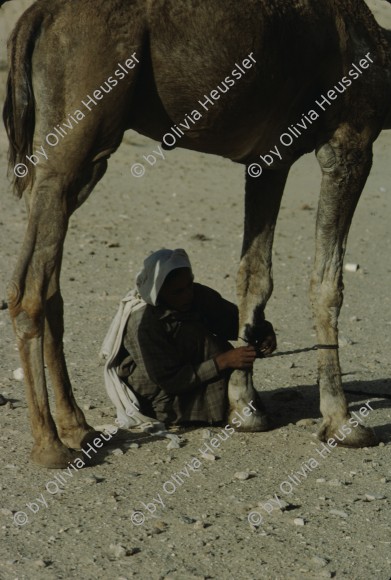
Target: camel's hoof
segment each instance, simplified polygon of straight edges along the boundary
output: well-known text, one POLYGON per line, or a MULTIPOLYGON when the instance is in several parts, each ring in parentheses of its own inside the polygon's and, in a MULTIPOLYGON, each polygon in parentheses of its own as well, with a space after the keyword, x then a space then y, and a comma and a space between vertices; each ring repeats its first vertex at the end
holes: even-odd
POLYGON ((70 463, 72 463, 78 459, 82 459, 84 464, 86 463, 83 459, 83 454, 74 450, 68 448, 59 441, 52 441, 39 445, 34 445, 30 457, 32 462, 42 467, 50 469, 63 469, 68 467, 70 463))
POLYGON ((57 427, 59 436, 64 445, 72 449, 80 449, 87 443, 92 441, 96 437, 100 435, 100 433, 94 430, 94 428, 85 423, 85 426, 69 427, 65 428, 57 427))
MULTIPOLYGON (((326 443, 333 438, 337 445, 356 448, 368 447, 378 445, 379 441, 373 429, 357 424, 357 421, 347 417, 339 426, 331 425, 329 421, 324 420, 318 433, 318 438, 322 441, 326 443)), ((335 446, 334 441, 331 446, 335 446)))
POLYGON ((258 432, 270 430, 271 426, 270 421, 267 415, 258 411, 253 412, 250 416, 246 417, 243 415, 243 411, 239 409, 230 411, 228 418, 229 423, 236 431, 245 432, 258 432))

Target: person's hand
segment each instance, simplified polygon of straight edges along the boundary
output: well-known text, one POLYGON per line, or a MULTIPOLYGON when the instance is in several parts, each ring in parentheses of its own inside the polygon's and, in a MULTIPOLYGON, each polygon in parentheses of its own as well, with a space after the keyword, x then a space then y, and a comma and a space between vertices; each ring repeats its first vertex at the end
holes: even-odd
POLYGON ((271 355, 276 348, 277 344, 276 336, 272 324, 265 320, 257 322, 256 326, 246 328, 246 337, 248 341, 256 347, 258 359, 271 355))
POLYGON ((221 371, 228 369, 243 370, 250 370, 252 367, 257 354, 256 349, 252 346, 245 346, 232 349, 215 357, 215 361, 218 368, 221 371))

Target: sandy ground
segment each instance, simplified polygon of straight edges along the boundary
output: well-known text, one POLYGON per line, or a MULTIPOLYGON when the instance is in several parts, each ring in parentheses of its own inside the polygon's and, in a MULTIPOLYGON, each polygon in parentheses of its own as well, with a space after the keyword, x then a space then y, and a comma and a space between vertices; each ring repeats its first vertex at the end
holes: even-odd
MULTIPOLYGON (((365 424, 375 427, 382 442, 377 448, 354 450, 339 448, 320 456, 321 443, 315 437, 319 418, 315 352, 279 356, 279 353, 313 346, 315 338, 307 294, 313 254, 314 224, 320 173, 313 154, 300 160, 291 171, 277 228, 274 253, 275 290, 266 313, 277 329, 280 350, 275 357, 256 363, 255 379, 277 428, 265 434, 234 434, 215 451, 218 458, 213 462, 201 454, 212 434, 219 435, 221 428, 181 431, 181 448, 168 450, 166 441, 127 432, 102 454, 102 463, 73 473, 41 470, 28 462, 28 454, 32 444, 23 384, 12 376, 20 364, 7 309, 0 311, 0 393, 12 403, 0 407, 1 492, 0 579, 113 579, 144 578, 173 580, 194 579, 302 579, 332 578, 388 580, 391 576, 391 490, 390 335, 391 315, 389 286, 391 266, 389 159, 391 134, 383 133, 376 142, 374 164, 351 229, 346 261, 360 264, 359 271, 345 274, 345 302, 340 319, 342 367, 351 410, 358 412, 368 400, 372 408, 365 424), (255 526, 248 522, 248 514, 254 510, 263 517, 255 526), (14 524, 15 513, 24 512, 28 520, 23 526, 14 524), (133 512, 141 510, 146 522, 138 526, 133 512)), ((93 195, 72 219, 65 249, 62 284, 66 307, 66 351, 75 393, 90 423, 96 426, 114 423, 114 410, 105 393, 98 356, 99 347, 119 300, 131 285, 145 254, 162 246, 187 248, 198 280, 215 288, 232 300, 235 296, 235 275, 241 247, 243 211, 243 168, 216 157, 176 149, 147 171, 143 179, 132 178, 130 166, 152 151, 155 143, 129 132, 93 195)), ((6 136, 1 127, 0 154, 2 185, 0 224, 0 305, 22 240, 26 217, 24 205, 13 197, 6 176, 6 136)), ((0 67, 4 68, 5 38, 17 16, 30 2, 15 1, 5 5, 0 12, 0 67)), ((377 19, 391 28, 391 7, 380 0, 372 3, 377 19)), ((5 71, 0 78, 0 98, 4 98, 5 71)))

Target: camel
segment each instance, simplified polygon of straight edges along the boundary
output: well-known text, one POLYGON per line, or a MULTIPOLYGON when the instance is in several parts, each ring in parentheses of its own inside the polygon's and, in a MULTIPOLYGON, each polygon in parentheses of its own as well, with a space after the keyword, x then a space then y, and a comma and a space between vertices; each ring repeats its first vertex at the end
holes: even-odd
MULTIPOLYGON (((9 287, 9 305, 24 371, 33 439, 31 461, 48 468, 63 468, 73 461, 86 438, 95 434, 74 399, 63 350, 63 304, 59 282, 64 241, 70 216, 85 200, 105 173, 110 155, 119 147, 125 130, 131 129, 162 143, 165 149, 176 146, 223 156, 246 167, 244 237, 237 283, 240 324, 239 341, 255 344, 262 334, 266 305, 273 289, 271 252, 276 219, 290 167, 303 154, 314 150, 323 173, 316 224, 316 250, 310 292, 317 334, 318 375, 322 421, 318 437, 326 443, 338 429, 347 424, 350 416, 342 385, 338 349, 338 318, 343 298, 342 266, 351 219, 372 164, 372 145, 382 129, 391 129, 391 32, 379 27, 363 0, 215 0, 189 0, 37 0, 19 20, 9 42, 10 68, 3 116, 10 143, 10 169, 15 172, 15 192, 26 199, 29 211, 27 230, 9 287), (56 425, 49 407, 44 361, 55 392, 56 425)), ((234 371, 229 384, 230 419, 252 401, 257 401, 257 411, 245 419, 242 429, 255 432, 269 429, 268 417, 256 393, 251 372, 234 371)), ((352 448, 377 444, 374 430, 359 425, 343 441, 352 448)))

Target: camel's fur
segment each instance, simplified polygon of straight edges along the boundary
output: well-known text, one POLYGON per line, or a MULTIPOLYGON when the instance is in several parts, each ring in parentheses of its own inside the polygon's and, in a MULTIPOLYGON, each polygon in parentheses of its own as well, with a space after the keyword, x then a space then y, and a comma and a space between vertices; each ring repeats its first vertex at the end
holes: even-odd
MULTIPOLYGON (((251 51, 258 63, 185 134, 178 146, 221 155, 248 166, 278 143, 279 136, 345 75, 351 66, 370 52, 375 63, 306 130, 258 180, 247 176, 245 232, 238 282, 241 336, 251 336, 264 316, 264 309, 272 291, 271 252, 275 224, 286 179, 292 163, 304 153, 315 150, 323 173, 317 222, 315 265, 310 288, 319 344, 335 345, 338 341, 337 322, 342 300, 342 263, 351 219, 371 166, 372 145, 382 128, 391 127, 390 105, 391 83, 390 33, 380 28, 362 0, 190 0, 39 0, 21 17, 10 40, 10 70, 4 118, 10 141, 11 167, 44 142, 45 136, 116 70, 118 64, 135 52, 141 63, 70 133, 62 146, 50 150, 50 157, 16 185, 16 192, 25 194, 29 207, 29 222, 19 259, 10 285, 9 302, 25 373, 34 444, 32 457, 38 464, 60 468, 75 456, 67 447, 78 447, 90 428, 74 400, 63 353, 63 316, 59 280, 63 245, 70 215, 84 201, 106 170, 108 156, 120 145, 125 129, 132 128, 157 140, 195 108, 199 99, 216 87, 251 51), (44 371, 44 357, 55 389, 57 410, 57 429, 50 414, 44 371)), ((318 363, 323 422, 319 436, 326 441, 349 417, 343 390, 337 350, 319 350, 318 363)), ((251 374, 237 371, 232 374, 229 391, 231 410, 239 410, 254 397, 251 374)), ((344 442, 355 447, 375 443, 373 431, 359 427, 344 442)), ((261 430, 267 427, 262 409, 247 420, 246 430, 261 430)))

